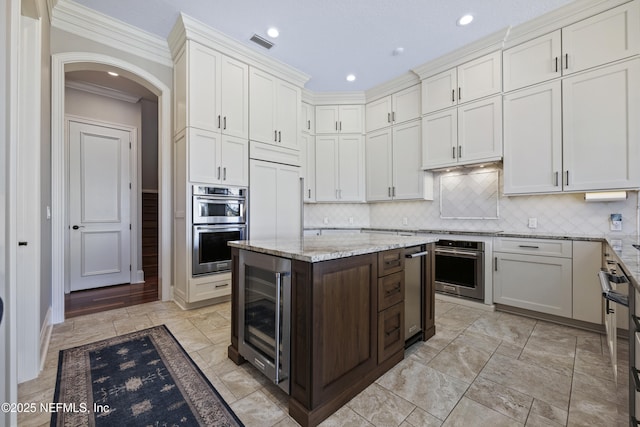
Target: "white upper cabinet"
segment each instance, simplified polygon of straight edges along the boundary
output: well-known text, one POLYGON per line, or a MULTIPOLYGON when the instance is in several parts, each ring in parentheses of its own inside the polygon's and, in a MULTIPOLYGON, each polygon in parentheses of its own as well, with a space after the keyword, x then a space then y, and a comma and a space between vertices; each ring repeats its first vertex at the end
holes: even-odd
POLYGON ((471 164, 499 160, 502 156, 502 100, 500 96, 481 100, 458 107, 427 115, 422 118, 422 168, 427 169, 433 169, 449 166, 471 164))
POLYGON ((222 135, 218 132, 207 131, 192 127, 188 129, 187 135, 188 149, 188 171, 189 181, 193 183, 214 184, 222 184, 242 186, 248 186, 248 140, 226 135, 222 135))
POLYGON ((563 115, 563 156, 564 180, 563 184, 565 191, 599 190, 640 187, 640 119, 640 58, 563 79, 562 89, 563 115))
POLYGON ((362 105, 320 105, 315 107, 316 130, 316 134, 358 133, 362 134, 364 129, 363 122, 364 117, 362 105))
POLYGON ((249 72, 250 94, 250 139, 287 148, 299 150, 299 131, 301 100, 301 89, 259 69, 251 67, 249 72))
POLYGON ((640 125, 637 119, 640 114, 640 98, 628 95, 640 93, 640 59, 634 59, 544 84, 509 93, 504 98, 504 194, 526 194, 639 188, 640 184, 640 148, 637 143, 640 137, 640 125))
POLYGON ((315 107, 307 103, 303 102, 301 112, 301 126, 302 132, 309 134, 315 134, 315 107))
POLYGON ((389 126, 393 124, 400 124, 420 117, 421 105, 420 97, 421 93, 420 85, 416 85, 380 99, 366 104, 366 131, 369 132, 389 126))
POLYGON ((328 135, 316 136, 316 149, 315 153, 316 167, 316 202, 362 202, 365 198, 364 190, 365 186, 364 157, 364 149, 362 135, 328 135))
POLYGON ((563 191, 560 176, 562 169, 562 128, 561 81, 556 81, 510 93, 504 96, 504 194, 513 194, 549 193, 563 191))
POLYGON ((417 120, 367 134, 366 147, 366 192, 368 201, 424 199, 424 173, 421 161, 421 122, 417 120))
POLYGON ((640 53, 640 5, 635 1, 620 6, 583 20, 546 35, 534 39, 504 51, 504 91, 510 91, 557 77, 580 71, 629 57, 640 53))
POLYGON ((501 52, 498 51, 468 62, 450 70, 428 78, 422 81, 422 113, 425 114, 499 93, 502 89, 501 76, 501 52))
POLYGON ((503 56, 504 65, 503 78, 504 90, 509 91, 554 78, 560 76, 562 64, 560 63, 561 53, 561 30, 537 38, 504 51, 503 56))
POLYGON ((248 138, 248 65, 228 57, 214 50, 192 41, 187 41, 184 51, 176 60, 175 69, 175 113, 176 133, 188 126, 209 131, 220 132, 227 135, 248 138))

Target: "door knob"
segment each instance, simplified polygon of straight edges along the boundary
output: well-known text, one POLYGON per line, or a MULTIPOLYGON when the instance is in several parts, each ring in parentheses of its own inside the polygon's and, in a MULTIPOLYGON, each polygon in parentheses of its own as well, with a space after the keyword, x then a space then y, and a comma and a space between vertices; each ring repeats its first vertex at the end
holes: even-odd
POLYGON ((72 226, 73 230, 78 230, 80 228, 84 228, 84 226, 81 226, 76 225, 72 226))

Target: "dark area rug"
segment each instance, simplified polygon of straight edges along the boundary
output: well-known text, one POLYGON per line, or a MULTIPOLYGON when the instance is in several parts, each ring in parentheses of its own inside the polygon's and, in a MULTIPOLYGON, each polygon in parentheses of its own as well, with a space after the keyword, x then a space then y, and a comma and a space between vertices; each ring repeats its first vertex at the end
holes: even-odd
POLYGON ((51 426, 244 426, 204 375, 164 325, 61 351, 59 359, 51 426))

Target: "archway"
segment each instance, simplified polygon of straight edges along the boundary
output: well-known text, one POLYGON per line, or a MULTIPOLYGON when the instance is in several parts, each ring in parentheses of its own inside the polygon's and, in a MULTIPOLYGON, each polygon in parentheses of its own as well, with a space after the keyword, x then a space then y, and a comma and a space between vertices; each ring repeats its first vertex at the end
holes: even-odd
POLYGON ((71 52, 52 55, 51 116, 51 133, 52 239, 52 320, 54 324, 64 321, 64 295, 66 276, 67 252, 65 238, 65 228, 67 216, 65 178, 66 165, 65 150, 65 127, 64 123, 65 111, 65 71, 85 69, 105 70, 109 67, 115 67, 125 72, 124 76, 142 85, 158 96, 158 147, 159 239, 159 287, 162 301, 171 300, 171 249, 172 223, 171 219, 172 205, 172 178, 171 103, 170 88, 148 71, 120 59, 105 55, 87 52, 71 52))

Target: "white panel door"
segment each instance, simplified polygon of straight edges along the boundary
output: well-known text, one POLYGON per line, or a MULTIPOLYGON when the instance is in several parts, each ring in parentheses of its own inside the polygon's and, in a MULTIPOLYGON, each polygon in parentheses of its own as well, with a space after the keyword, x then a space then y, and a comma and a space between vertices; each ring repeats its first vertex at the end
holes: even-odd
POLYGON ((421 148, 422 143, 421 138, 421 121, 418 120, 393 127, 393 193, 394 199, 417 199, 425 197, 423 188, 424 184, 422 165, 421 148))
POLYGON ((368 201, 389 200, 392 198, 392 131, 390 128, 367 134, 365 154, 366 158, 366 192, 368 201))
POLYGON ((332 136, 316 136, 315 159, 316 183, 316 201, 321 202, 329 202, 338 200, 338 184, 337 157, 339 138, 336 134, 332 136))
POLYGON ((366 125, 366 133, 386 127, 391 126, 391 116, 392 104, 391 95, 369 103, 365 106, 366 125))
POLYGON ((130 132, 126 130, 71 121, 69 125, 69 143, 70 169, 69 173, 70 273, 70 289, 73 291, 130 282, 130 132))
POLYGON ((422 113, 425 114, 446 108, 457 104, 457 69, 455 68, 428 78, 422 81, 422 113))
POLYGON ((248 79, 248 65, 223 55, 221 70, 221 105, 222 115, 220 127, 223 134, 248 139, 249 131, 249 106, 248 79))
POLYGON ((276 78, 257 69, 251 68, 249 75, 250 98, 249 107, 249 113, 250 119, 249 123, 250 139, 253 140, 271 144, 277 144, 277 136, 275 124, 275 119, 276 113, 274 108, 275 104, 275 90, 276 78))
POLYGON ((563 190, 560 175, 562 168, 562 125, 561 84, 559 80, 512 93, 504 96, 504 194, 521 194, 559 192, 563 190))
POLYGON ((640 96, 640 58, 563 79, 562 85, 563 107, 563 143, 564 191, 600 190, 626 188, 636 188, 640 186, 640 119, 640 96))
POLYGON ((220 105, 220 54, 213 50, 192 41, 189 42, 188 81, 189 88, 187 92, 188 112, 189 116, 188 125, 197 128, 212 131, 219 129, 220 105))
POLYGON ((229 185, 244 186, 248 186, 249 182, 249 168, 248 164, 249 154, 249 143, 246 139, 223 135, 221 139, 221 148, 220 153, 222 173, 222 182, 229 185))
POLYGON ((394 124, 397 124, 419 118, 421 113, 421 89, 420 85, 416 85, 393 94, 392 97, 392 119, 394 124))
POLYGON ((283 81, 278 81, 277 85, 276 106, 276 110, 278 137, 278 144, 284 147, 299 150, 299 127, 301 103, 301 96, 299 88, 283 81))
POLYGON ((278 165, 274 163, 250 159, 250 178, 249 207, 250 211, 249 230, 249 239, 254 240, 267 239, 271 239, 275 238, 277 230, 276 223, 277 201, 278 169, 278 165))
POLYGON ((362 105, 341 105, 339 108, 339 124, 338 129, 340 133, 363 133, 363 112, 364 110, 362 105))
POLYGON ((188 128, 189 175, 189 181, 196 183, 210 184, 222 182, 222 172, 220 162, 220 145, 221 133, 206 131, 194 128, 188 128))
POLYGON ((553 32, 539 37, 504 51, 503 54, 503 79, 504 91, 510 91, 540 82, 552 79, 561 75, 561 31, 558 30, 553 32))
POLYGON ((501 64, 502 53, 500 50, 459 66, 457 72, 458 85, 457 100, 458 104, 471 101, 500 92, 502 88, 502 62, 501 64))
POLYGON ((340 201, 364 201, 365 197, 364 190, 365 186, 364 157, 363 137, 359 135, 349 135, 345 136, 340 136, 338 150, 338 197, 340 201))
POLYGON ((276 220, 276 239, 294 239, 300 237, 301 225, 301 212, 302 206, 300 198, 301 187, 300 189, 300 167, 279 164, 277 178, 277 203, 275 216, 276 220))
POLYGON ((316 134, 331 134, 338 133, 338 129, 339 113, 338 106, 328 105, 320 105, 315 107, 316 134))
POLYGON ((458 129, 457 124, 458 110, 454 108, 422 117, 422 168, 429 168, 445 166, 456 164, 457 160, 457 153, 458 129))
POLYGON ((458 108, 458 162, 462 164, 479 160, 496 160, 502 157, 503 152, 502 145, 502 96, 490 98, 463 105, 458 108))

